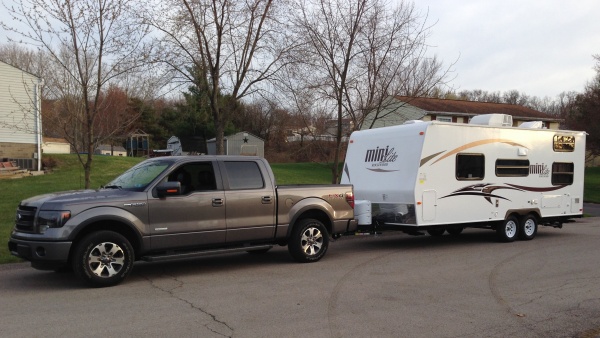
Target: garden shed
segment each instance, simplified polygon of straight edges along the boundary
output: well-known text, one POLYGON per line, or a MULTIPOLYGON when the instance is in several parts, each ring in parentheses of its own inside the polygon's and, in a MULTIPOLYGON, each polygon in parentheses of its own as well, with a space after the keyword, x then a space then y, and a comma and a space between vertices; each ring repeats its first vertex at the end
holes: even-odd
MULTIPOLYGON (((224 151, 225 155, 240 155, 264 157, 264 140, 248 132, 239 132, 225 137, 224 142, 224 151)), ((209 155, 216 155, 216 139, 214 138, 207 141, 207 150, 209 155)))

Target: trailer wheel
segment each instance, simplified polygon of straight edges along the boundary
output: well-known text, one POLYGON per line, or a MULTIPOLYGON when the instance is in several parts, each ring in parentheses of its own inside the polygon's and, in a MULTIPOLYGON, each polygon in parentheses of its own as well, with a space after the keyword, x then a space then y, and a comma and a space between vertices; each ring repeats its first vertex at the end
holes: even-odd
POLYGON ((128 275, 132 268, 134 260, 134 251, 128 240, 120 234, 110 231, 100 231, 91 233, 78 242, 75 249, 73 259, 73 269, 80 278, 93 287, 103 287, 116 285, 122 281, 128 275))
POLYGON ((463 227, 450 227, 446 229, 446 230, 449 234, 453 236, 457 236, 461 234, 464 229, 463 227))
POLYGON ((517 236, 519 227, 519 223, 516 217, 511 215, 498 226, 497 225, 496 232, 498 237, 500 241, 505 242, 510 242, 514 241, 517 236))
POLYGON ((519 228, 519 238, 522 240, 532 240, 535 236, 537 232, 537 218, 533 215, 530 214, 522 218, 519 228))
POLYGON ((431 229, 427 230, 427 233, 431 236, 438 237, 443 235, 446 230, 443 228, 434 228, 436 229, 431 229))
POLYGON ((315 262, 321 259, 325 254, 328 248, 329 236, 325 227, 322 222, 314 219, 302 219, 294 226, 288 246, 288 250, 291 255, 296 261, 304 263, 311 262, 315 262))

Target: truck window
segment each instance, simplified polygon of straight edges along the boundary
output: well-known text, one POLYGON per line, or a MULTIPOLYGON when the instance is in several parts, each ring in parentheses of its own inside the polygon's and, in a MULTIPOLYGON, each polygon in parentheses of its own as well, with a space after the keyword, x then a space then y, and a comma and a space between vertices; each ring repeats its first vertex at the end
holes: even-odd
POLYGON ((529 160, 509 159, 497 159, 495 167, 496 176, 501 177, 527 177, 529 174, 529 160))
POLYGON ((252 161, 237 162, 231 161, 224 162, 227 174, 230 189, 234 190, 249 189, 260 189, 264 187, 264 183, 262 175, 257 163, 252 161))
POLYGON ((483 154, 457 154, 456 159, 456 176, 457 180, 481 180, 484 178, 485 168, 485 159, 483 154))
POLYGON ((571 185, 573 182, 574 163, 556 162, 552 163, 552 176, 551 181, 553 185, 571 185))

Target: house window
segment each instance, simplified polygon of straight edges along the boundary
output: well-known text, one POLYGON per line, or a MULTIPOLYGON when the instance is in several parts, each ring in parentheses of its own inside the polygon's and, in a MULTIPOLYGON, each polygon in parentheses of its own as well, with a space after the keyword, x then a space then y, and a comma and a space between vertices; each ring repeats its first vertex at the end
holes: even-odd
POLYGON ((485 170, 485 158, 483 154, 457 154, 456 159, 456 176, 457 180, 481 180, 484 178, 485 170))
POLYGON ((529 160, 509 159, 497 159, 495 167, 496 176, 501 177, 524 177, 528 176, 529 172, 529 160))
POLYGON ((571 135, 560 135, 558 134, 554 136, 553 143, 553 150, 556 152, 573 152, 575 148, 575 137, 571 135))
POLYGON ((452 122, 452 117, 446 116, 436 116, 436 120, 442 122, 452 122))
POLYGON ((552 163, 552 176, 551 181, 553 185, 570 185, 573 183, 574 163, 556 162, 552 163))

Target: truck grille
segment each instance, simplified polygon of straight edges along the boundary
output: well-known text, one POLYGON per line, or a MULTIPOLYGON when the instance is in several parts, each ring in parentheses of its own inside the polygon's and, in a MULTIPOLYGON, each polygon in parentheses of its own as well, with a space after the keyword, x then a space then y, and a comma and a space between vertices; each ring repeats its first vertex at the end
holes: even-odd
POLYGON ((17 210, 15 224, 15 229, 22 232, 34 233, 34 221, 37 208, 33 207, 22 206, 20 205, 17 210))

